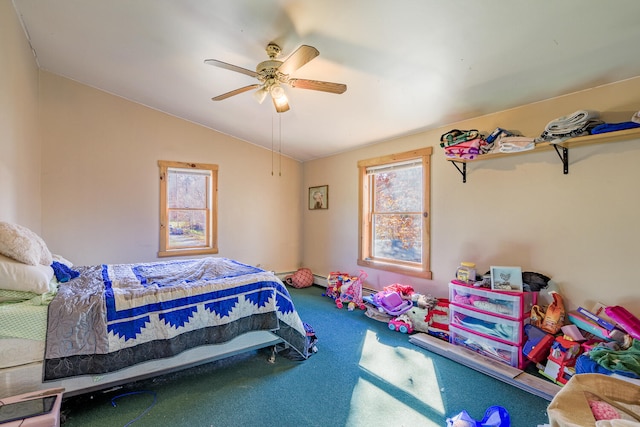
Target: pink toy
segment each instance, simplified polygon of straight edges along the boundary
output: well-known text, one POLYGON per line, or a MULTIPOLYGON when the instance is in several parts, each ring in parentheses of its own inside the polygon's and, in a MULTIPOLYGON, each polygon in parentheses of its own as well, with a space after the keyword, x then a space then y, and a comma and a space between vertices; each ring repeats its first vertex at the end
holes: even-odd
POLYGON ((352 276, 346 273, 336 272, 331 272, 327 279, 328 284, 326 293, 324 295, 334 299, 337 307, 342 309, 344 304, 347 304, 350 310, 354 310, 355 306, 363 310, 367 309, 362 298, 362 288, 363 282, 367 275, 364 271, 360 271, 360 276, 352 276))
POLYGON ((619 306, 611 306, 605 308, 605 313, 613 320, 632 337, 640 340, 640 320, 623 307, 619 306))
POLYGON ((398 316, 410 310, 413 306, 413 302, 410 300, 404 300, 398 292, 380 291, 373 296, 373 302, 377 305, 379 310, 393 316, 398 316))
POLYGON ((409 318, 405 314, 398 317, 390 320, 388 324, 389 329, 403 333, 409 333, 407 334, 413 333, 414 330, 409 318))

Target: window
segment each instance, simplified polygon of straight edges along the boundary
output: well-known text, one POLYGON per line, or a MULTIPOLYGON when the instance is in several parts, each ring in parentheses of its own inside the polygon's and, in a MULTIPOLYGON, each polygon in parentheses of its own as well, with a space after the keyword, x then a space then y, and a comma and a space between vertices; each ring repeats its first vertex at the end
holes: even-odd
POLYGON ((160 175, 160 248, 158 256, 174 256, 218 253, 217 242, 217 181, 218 165, 163 161, 159 161, 160 175))
POLYGON ((359 265, 427 278, 431 278, 430 263, 430 232, 429 228, 430 196, 430 159, 433 148, 429 147, 413 151, 358 162, 360 180, 359 239, 359 265))

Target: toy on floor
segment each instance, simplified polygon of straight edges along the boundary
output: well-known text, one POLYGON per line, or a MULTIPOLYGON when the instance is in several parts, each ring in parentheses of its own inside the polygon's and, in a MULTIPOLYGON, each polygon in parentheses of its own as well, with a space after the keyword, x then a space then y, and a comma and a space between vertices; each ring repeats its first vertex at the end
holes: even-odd
POLYGON ((539 372, 560 385, 566 384, 573 374, 575 370, 569 369, 575 366, 577 356, 580 354, 581 348, 580 343, 569 340, 563 337, 556 337, 554 342, 551 347, 544 370, 539 372))
POLYGON ((440 339, 447 341, 449 340, 449 301, 444 298, 440 298, 435 308, 429 311, 428 315, 426 317, 428 324, 428 334, 440 339))
POLYGON ((547 358, 554 340, 554 336, 531 324, 524 325, 524 330, 527 340, 523 347, 523 354, 530 360, 535 363, 543 363, 547 358))
POLYGON ((327 279, 327 289, 324 295, 334 299, 337 307, 342 309, 345 303, 350 311, 356 308, 366 310, 362 297, 362 287, 364 280, 367 276, 365 272, 361 270, 359 276, 352 276, 346 273, 338 272, 331 272, 327 279))
POLYGON ((492 406, 487 409, 482 420, 478 421, 474 419, 464 410, 452 418, 446 418, 447 427, 511 427, 509 412, 504 407, 495 405, 497 406, 492 406))
POLYGON ((626 332, 631 336, 636 339, 640 340, 640 320, 627 310, 623 307, 619 306, 610 306, 605 308, 606 314, 612 319, 626 332))
POLYGON ((438 298, 433 297, 430 295, 418 294, 414 294, 413 296, 417 306, 421 308, 432 309, 434 309, 437 305, 439 301, 438 298))
POLYGON ((403 316, 406 316, 410 322, 414 331, 428 333, 428 329, 429 325, 427 318, 430 310, 426 308, 422 308, 415 306, 403 314, 403 316))
POLYGON ((403 299, 399 293, 395 291, 380 291, 373 296, 374 305, 377 305, 379 310, 393 316, 398 316, 413 308, 413 302, 410 300, 403 299))
POLYGON ((427 319, 429 311, 430 310, 414 306, 412 308, 388 322, 389 329, 410 334, 414 332, 423 332, 427 333, 429 325, 427 319))
POLYGON ((410 320, 405 314, 404 314, 390 320, 388 324, 389 329, 397 331, 402 333, 411 334, 414 330, 410 320))

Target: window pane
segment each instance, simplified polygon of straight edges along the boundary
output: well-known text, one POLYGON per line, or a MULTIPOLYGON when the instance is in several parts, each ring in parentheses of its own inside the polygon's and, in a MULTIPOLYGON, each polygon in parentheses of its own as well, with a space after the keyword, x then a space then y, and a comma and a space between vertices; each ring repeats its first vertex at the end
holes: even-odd
POLYGON ((198 208, 202 209, 207 207, 207 185, 209 176, 201 174, 196 174, 187 172, 175 171, 169 171, 168 176, 168 208, 198 208))
POLYGON ((374 210, 379 213, 386 212, 421 212, 423 191, 422 186, 422 167, 419 166, 388 172, 377 173, 373 175, 374 197, 375 205, 374 210))
POLYGON ((374 244, 372 250, 374 258, 385 258, 400 261, 422 263, 422 214, 374 214, 372 218, 373 233, 373 238, 374 244))
POLYGON ((206 230, 206 210, 194 210, 172 209, 169 212, 169 248, 206 247, 207 243, 205 234, 206 230))

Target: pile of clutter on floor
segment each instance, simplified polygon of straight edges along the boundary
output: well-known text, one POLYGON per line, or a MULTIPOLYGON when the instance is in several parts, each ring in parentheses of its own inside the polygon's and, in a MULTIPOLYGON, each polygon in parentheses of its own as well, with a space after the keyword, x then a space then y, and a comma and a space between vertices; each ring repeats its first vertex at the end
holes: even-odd
MULTIPOLYGON (((640 415, 624 418, 629 412, 628 406, 616 404, 616 399, 590 395, 597 387, 591 386, 588 393, 576 393, 588 403, 580 405, 581 411, 575 409, 574 404, 558 403, 562 399, 575 399, 573 388, 582 387, 582 382, 595 381, 602 383, 604 378, 613 382, 598 393, 610 394, 611 388, 628 397, 628 387, 634 387, 633 392, 640 395, 640 340, 640 320, 623 307, 597 304, 589 310, 581 307, 573 311, 566 311, 561 293, 553 281, 540 273, 524 272, 523 277, 523 291, 536 296, 524 327, 522 353, 541 375, 561 386, 565 386, 551 403, 550 410, 555 418, 584 416, 598 420, 640 420, 640 415), (582 411, 583 406, 589 411, 582 411)), ((411 286, 395 283, 385 287, 379 291, 363 297, 363 285, 366 274, 361 270, 358 276, 333 271, 328 278, 328 287, 324 295, 334 299, 337 307, 364 310, 367 317, 387 323, 390 330, 408 334, 421 332, 449 341, 449 300, 416 293, 411 286)), ((488 408, 482 420, 475 420, 465 411, 447 419, 447 427, 507 427, 511 425, 509 414, 502 405, 488 408)), ((470 287, 489 287, 485 276, 476 282, 471 276, 466 283, 470 287)))
MULTIPOLYGON (((640 320, 622 306, 608 306, 601 303, 590 309, 580 307, 576 310, 566 312, 562 296, 554 282, 542 274, 526 272, 525 290, 539 293, 539 303, 532 307, 528 323, 524 329, 525 334, 522 352, 529 362, 535 366, 541 375, 562 386, 576 373, 600 373, 640 380, 640 320)), ((367 275, 362 271, 357 276, 340 272, 332 272, 328 278, 328 286, 325 295, 335 300, 337 307, 347 306, 350 310, 357 308, 365 311, 365 315, 375 320, 388 323, 389 329, 408 334, 423 332, 445 341, 449 341, 449 301, 445 298, 438 298, 418 293, 410 286, 397 283, 386 286, 380 291, 363 297, 362 285, 367 275)), ((471 282, 470 286, 487 286, 486 281, 471 282)))
POLYGON ((409 334, 416 332, 424 332, 448 342, 449 302, 447 298, 437 298, 415 292, 413 287, 397 283, 387 286, 381 291, 363 297, 363 283, 367 276, 365 272, 361 271, 357 275, 341 272, 331 272, 327 278, 327 288, 323 295, 332 298, 338 308, 346 307, 350 310, 357 308, 365 311, 365 315, 375 320, 388 323, 390 329, 409 334))

